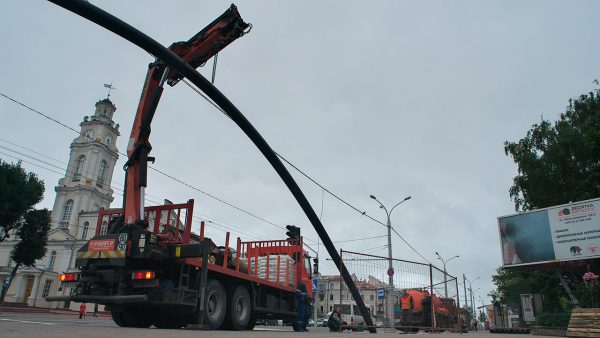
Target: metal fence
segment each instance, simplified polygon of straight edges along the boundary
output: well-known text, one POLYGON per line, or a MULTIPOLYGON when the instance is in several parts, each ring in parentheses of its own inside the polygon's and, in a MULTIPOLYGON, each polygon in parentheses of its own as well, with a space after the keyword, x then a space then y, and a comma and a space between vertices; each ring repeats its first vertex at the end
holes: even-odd
MULTIPOLYGON (((446 273, 433 265, 360 253, 341 250, 340 256, 356 284, 376 327, 414 332, 421 330, 432 331, 452 330, 457 332, 461 327, 459 298, 457 278, 446 273)), ((359 330, 365 327, 363 317, 341 276, 322 276, 319 299, 326 302, 326 308, 330 311, 335 308, 340 308, 344 323, 343 328, 359 330)))

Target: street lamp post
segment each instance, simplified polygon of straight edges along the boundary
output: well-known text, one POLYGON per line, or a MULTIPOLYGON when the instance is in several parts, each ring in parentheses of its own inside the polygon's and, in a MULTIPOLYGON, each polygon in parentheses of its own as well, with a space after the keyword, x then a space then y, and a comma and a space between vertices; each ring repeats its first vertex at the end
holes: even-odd
POLYGON ((446 265, 449 261, 455 258, 459 258, 461 256, 457 255, 452 257, 445 261, 438 252, 435 252, 435 253, 442 262, 443 263, 444 277, 445 293, 445 297, 448 298, 447 278, 447 274, 446 265))
MULTIPOLYGON (((471 304, 471 311, 474 317, 475 314, 473 301, 473 297, 472 282, 476 281, 477 280, 481 278, 479 276, 471 281, 470 281, 466 278, 464 274, 463 275, 463 279, 467 282, 469 283, 470 298, 471 304)), ((465 292, 465 294, 465 299, 467 296, 465 292)))
MULTIPOLYGON (((393 211, 397 206, 410 199, 411 199, 411 196, 406 197, 401 201, 394 205, 389 211, 373 194, 369 196, 380 204, 380 208, 386 212, 387 219, 388 243, 388 272, 389 281, 388 279, 390 291, 394 289, 393 278, 394 273, 393 266, 392 250, 391 239, 391 222, 390 218, 393 211)), ((387 305, 390 326, 393 327, 393 316, 391 302, 388 298, 388 307, 387 305)), ((392 296, 388 294, 389 299, 392 296)))

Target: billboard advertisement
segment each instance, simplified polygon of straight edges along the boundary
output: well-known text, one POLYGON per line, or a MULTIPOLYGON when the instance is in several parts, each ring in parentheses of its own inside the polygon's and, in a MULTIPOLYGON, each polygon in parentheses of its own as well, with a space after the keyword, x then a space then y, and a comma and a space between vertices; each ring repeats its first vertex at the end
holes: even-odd
POLYGON ((574 260, 600 257, 600 199, 589 200, 522 213, 499 217, 498 219, 503 267, 535 264, 556 261, 574 260))

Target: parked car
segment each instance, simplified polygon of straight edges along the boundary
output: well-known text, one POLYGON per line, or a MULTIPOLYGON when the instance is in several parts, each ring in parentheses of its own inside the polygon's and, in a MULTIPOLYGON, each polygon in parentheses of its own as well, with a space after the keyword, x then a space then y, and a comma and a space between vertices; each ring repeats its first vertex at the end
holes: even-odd
POLYGON ((315 321, 313 319, 309 319, 308 321, 308 325, 306 326, 310 327, 314 327, 315 325, 315 321))
POLYGON ((325 327, 327 326, 325 321, 324 318, 318 318, 315 322, 315 326, 318 327, 325 327))

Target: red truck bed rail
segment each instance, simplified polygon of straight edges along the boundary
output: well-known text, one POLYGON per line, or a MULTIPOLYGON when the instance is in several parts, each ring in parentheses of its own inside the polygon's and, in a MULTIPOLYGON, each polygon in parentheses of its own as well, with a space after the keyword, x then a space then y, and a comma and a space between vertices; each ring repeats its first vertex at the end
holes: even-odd
MULTIPOLYGON (((298 277, 301 273, 304 265, 303 246, 302 238, 296 239, 253 241, 242 241, 238 236, 236 249, 230 248, 230 233, 226 232, 226 236, 223 256, 231 259, 223 259, 222 263, 208 265, 209 270, 216 271, 280 288, 290 290, 296 290, 298 277)), ((200 227, 200 234, 192 233, 192 221, 194 200, 190 200, 186 203, 161 205, 155 206, 146 206, 144 210, 144 218, 148 223, 148 230, 164 240, 171 243, 188 244, 205 240, 205 224, 202 220, 200 227)), ((112 221, 123 215, 123 209, 107 209, 101 208, 99 212, 96 230, 96 235, 108 233, 108 227, 112 221), (104 233, 100 233, 104 227, 104 233)), ((201 258, 186 258, 186 263, 196 266, 202 266, 201 258)))
MULTIPOLYGON (((148 221, 148 230, 159 236, 170 236, 173 243, 187 244, 190 242, 194 201, 195 200, 191 199, 186 203, 161 205, 144 207, 144 219, 148 221)), ((100 235, 104 224, 107 233, 108 227, 113 219, 123 215, 123 209, 107 209, 101 208, 99 212, 96 230, 96 235, 100 235)))
POLYGON ((261 241, 251 241, 243 242, 238 237, 235 265, 235 270, 239 272, 244 270, 248 274, 258 278, 264 279, 268 282, 273 282, 295 288, 297 283, 297 279, 299 267, 303 266, 302 253, 303 252, 302 239, 271 240, 261 241))

